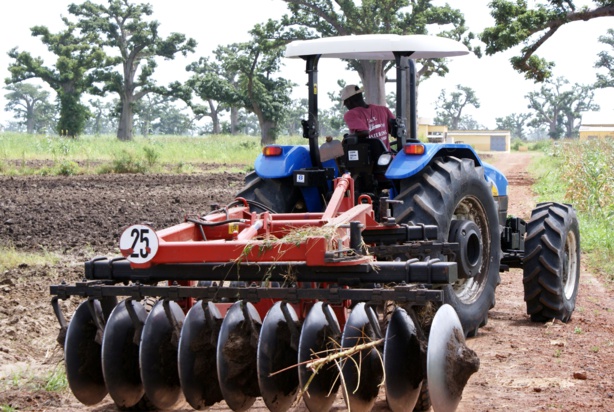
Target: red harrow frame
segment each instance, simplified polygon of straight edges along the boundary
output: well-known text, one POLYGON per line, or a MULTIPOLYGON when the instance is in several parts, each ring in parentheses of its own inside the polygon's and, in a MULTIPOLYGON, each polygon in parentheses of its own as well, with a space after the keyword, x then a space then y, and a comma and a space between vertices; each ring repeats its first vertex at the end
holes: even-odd
MULTIPOLYGON (((300 389, 306 390, 304 400, 310 410, 329 410, 342 380, 351 410, 370 410, 385 375, 388 402, 395 411, 418 401, 422 382, 428 377, 430 391, 440 394, 432 400, 435 410, 449 410, 460 402, 460 392, 451 392, 446 371, 452 351, 439 349, 437 354, 423 350, 427 338, 411 308, 431 303, 440 308, 445 302, 440 286, 457 281, 457 263, 424 257, 436 253, 453 255, 459 244, 435 241, 437 227, 397 225, 392 218, 380 217, 381 223, 376 222, 370 198, 362 195, 355 204, 353 181, 349 174, 336 179, 334 192, 324 213, 292 214, 252 213, 248 201, 240 198, 228 207, 157 232, 145 225, 134 225, 125 230, 120 239, 121 259, 95 258, 85 264, 86 281, 72 285, 63 284, 51 286, 52 303, 62 329, 60 340, 64 343, 68 381, 74 394, 83 404, 98 404, 108 393, 121 408, 145 403, 158 408, 171 408, 183 397, 197 410, 224 399, 232 410, 247 410, 260 395, 270 410, 287 410, 295 400, 300 389), (367 349, 354 352, 337 368, 323 368, 317 373, 306 366, 312 359, 371 342, 367 349), (67 325, 58 301, 74 295, 86 298, 67 325), (386 302, 396 302, 397 310, 385 321, 388 327, 384 337, 380 327, 386 302), (149 297, 160 299, 149 313, 140 302, 149 297), (118 296, 126 299, 117 305, 118 296), (389 239, 379 245, 375 240, 389 239), (393 258, 403 254, 404 260, 393 258)), ((445 314, 436 315, 429 340, 464 343, 464 334, 453 309, 445 304, 445 314)), ((383 201, 384 215, 389 205, 383 201)))

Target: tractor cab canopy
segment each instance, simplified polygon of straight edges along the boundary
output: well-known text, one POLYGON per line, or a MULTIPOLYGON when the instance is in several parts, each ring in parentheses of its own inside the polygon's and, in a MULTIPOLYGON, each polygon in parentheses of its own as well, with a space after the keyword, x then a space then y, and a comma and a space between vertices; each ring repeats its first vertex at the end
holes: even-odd
POLYGON ((331 58, 369 60, 395 60, 397 54, 409 56, 413 59, 454 57, 465 55, 470 53, 466 46, 452 39, 441 37, 425 35, 370 34, 368 35, 357 35, 322 38, 299 41, 295 41, 287 45, 285 57, 291 58, 304 57, 314 55, 318 55, 323 58, 331 58))
MULTIPOLYGON (((308 138, 313 165, 321 165, 317 143, 318 132, 317 119, 318 108, 317 67, 320 58, 356 59, 361 60, 394 60, 396 64, 396 123, 393 129, 393 136, 397 138, 397 150, 401 150, 407 139, 407 133, 405 113, 406 96, 409 92, 411 107, 415 109, 416 97, 416 88, 414 59, 441 58, 466 55, 470 53, 466 46, 459 42, 448 38, 425 35, 371 34, 333 37, 296 41, 289 43, 286 48, 285 56, 289 58, 303 58, 306 62, 306 72, 309 77, 308 85, 309 116, 307 121, 303 120, 303 137, 308 138)), ((417 123, 416 110, 412 109, 409 121, 409 137, 413 140, 417 139, 417 123)))

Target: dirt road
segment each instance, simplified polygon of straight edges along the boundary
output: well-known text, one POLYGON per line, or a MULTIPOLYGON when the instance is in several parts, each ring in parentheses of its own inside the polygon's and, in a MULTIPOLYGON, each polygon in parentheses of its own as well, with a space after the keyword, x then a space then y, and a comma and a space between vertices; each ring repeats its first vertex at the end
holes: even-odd
MULTIPOLYGON (((55 341, 58 327, 49 304, 48 285, 63 279, 72 282, 82 277, 82 262, 98 254, 115 255, 117 238, 123 226, 144 221, 159 229, 179 222, 186 213, 199 213, 209 209, 209 204, 226 204, 241 185, 242 175, 226 174, 176 176, 158 175, 0 178, 0 242, 22 251, 43 250, 61 254, 60 262, 43 267, 22 265, 0 275, 0 406, 9 405, 18 410, 87 410, 101 412, 115 410, 110 400, 91 408, 78 404, 69 391, 55 392, 41 388, 55 367, 62 367, 62 353, 55 341)), ((490 321, 469 344, 479 355, 481 363, 480 371, 471 378, 463 396, 459 411, 614 411, 614 290, 583 269, 576 311, 568 325, 557 322, 545 324, 531 323, 525 312, 521 270, 512 270, 502 274, 502 281, 497 290, 497 304, 490 312, 490 321)), ((529 186, 533 183, 525 169, 532 156, 527 153, 515 153, 486 159, 506 173, 510 182, 510 213, 527 219, 536 202, 529 186)), ((66 312, 71 314, 78 302, 75 298, 65 303, 66 312)), ((376 410, 387 410, 382 394, 376 410)), ((337 401, 334 409, 343 410, 343 402, 337 401)), ((220 404, 215 410, 225 410, 220 404)))

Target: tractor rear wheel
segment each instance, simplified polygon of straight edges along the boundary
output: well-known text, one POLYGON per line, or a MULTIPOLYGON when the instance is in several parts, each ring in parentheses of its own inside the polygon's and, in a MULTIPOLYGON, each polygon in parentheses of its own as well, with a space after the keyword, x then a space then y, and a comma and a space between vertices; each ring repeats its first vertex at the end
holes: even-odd
POLYGON ((255 172, 250 172, 245 179, 245 187, 235 196, 245 198, 250 205, 250 211, 260 213, 264 212, 285 213, 293 212, 301 198, 300 192, 293 184, 292 177, 277 179, 265 179, 258 176, 255 172))
POLYGON ((541 203, 532 212, 531 218, 527 225, 527 232, 525 240, 525 255, 523 261, 523 279, 527 312, 535 323, 558 319, 564 322, 569 321, 574 310, 578 291, 580 272, 580 238, 578 221, 574 209, 569 205, 554 203, 541 203))
POLYGON ((404 204, 393 204, 393 213, 398 223, 436 225, 438 229, 438 241, 455 241, 459 226, 463 228, 462 232, 471 232, 471 240, 465 242, 460 254, 459 273, 465 272, 456 283, 444 287, 444 298, 457 312, 466 336, 475 336, 479 327, 486 325, 488 312, 495 305, 495 289, 500 281, 499 273, 500 251, 500 234, 497 210, 490 186, 484 177, 483 167, 476 167, 473 160, 447 157, 435 159, 417 175, 402 181, 400 193, 395 200, 402 200, 404 204))

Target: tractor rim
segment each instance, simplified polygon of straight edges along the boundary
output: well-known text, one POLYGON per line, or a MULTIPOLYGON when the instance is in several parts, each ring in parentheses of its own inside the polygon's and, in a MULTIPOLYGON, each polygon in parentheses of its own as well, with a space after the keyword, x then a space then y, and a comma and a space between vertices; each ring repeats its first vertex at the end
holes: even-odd
POLYGON ((562 279, 563 286, 566 299, 571 299, 576 289, 576 284, 577 278, 576 274, 578 269, 578 265, 577 242, 575 234, 573 231, 569 231, 567 235, 565 244, 563 268, 562 279))
POLYGON ((452 285, 456 295, 463 303, 468 304, 472 303, 477 300, 485 286, 488 275, 488 266, 490 262, 490 231, 486 213, 478 198, 472 196, 466 196, 457 204, 452 220, 469 220, 475 223, 478 227, 482 235, 481 250, 472 250, 471 255, 472 259, 477 261, 481 253, 482 259, 482 263, 479 271, 475 276, 468 279, 460 279, 452 285))

